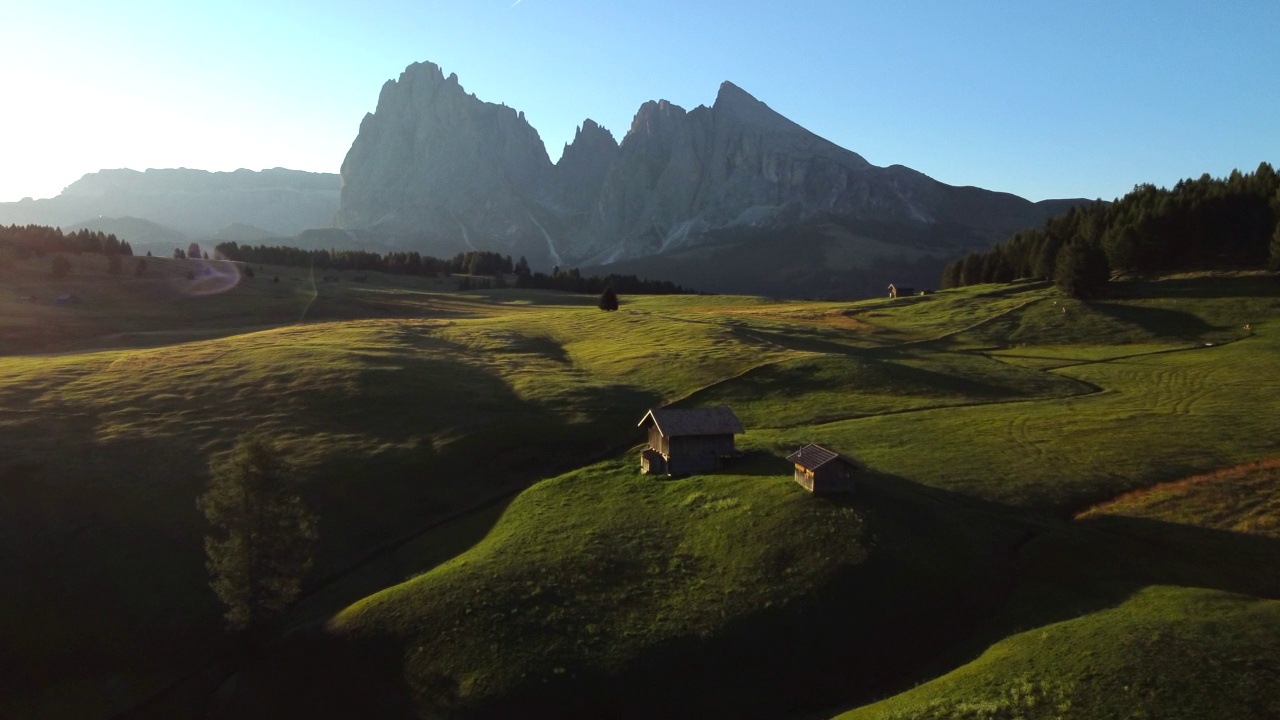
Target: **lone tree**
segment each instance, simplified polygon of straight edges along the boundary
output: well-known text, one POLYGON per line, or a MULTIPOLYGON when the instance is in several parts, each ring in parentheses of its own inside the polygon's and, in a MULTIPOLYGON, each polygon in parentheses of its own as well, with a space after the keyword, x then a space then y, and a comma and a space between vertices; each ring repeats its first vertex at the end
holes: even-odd
POLYGON ((302 581, 312 565, 312 547, 316 538, 318 518, 302 502, 290 467, 270 443, 256 438, 240 438, 228 459, 211 464, 211 483, 196 503, 214 530, 205 540, 212 589, 228 607, 225 617, 232 629, 255 628, 284 610, 300 593, 302 581))
POLYGON ((611 285, 604 289, 599 301, 598 306, 601 310, 610 311, 616 311, 619 307, 619 302, 615 291, 611 285))

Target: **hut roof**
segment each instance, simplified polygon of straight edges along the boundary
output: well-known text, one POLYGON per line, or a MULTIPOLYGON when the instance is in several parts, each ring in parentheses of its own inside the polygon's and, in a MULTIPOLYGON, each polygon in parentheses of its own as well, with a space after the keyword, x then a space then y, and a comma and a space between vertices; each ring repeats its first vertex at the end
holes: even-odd
POLYGON ((788 461, 810 469, 816 469, 838 459, 852 466, 852 461, 833 451, 816 444, 809 444, 787 457, 788 461))
POLYGON ((666 408, 650 410, 637 425, 643 427, 652 422, 665 437, 706 435, 740 434, 746 432, 732 410, 727 405, 713 408, 675 409, 666 408))

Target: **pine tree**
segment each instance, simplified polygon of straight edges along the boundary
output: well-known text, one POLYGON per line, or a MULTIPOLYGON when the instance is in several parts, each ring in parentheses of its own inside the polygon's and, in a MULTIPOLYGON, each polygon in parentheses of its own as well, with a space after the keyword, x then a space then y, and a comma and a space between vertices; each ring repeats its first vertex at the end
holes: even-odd
POLYGON ((969 251, 961 262, 960 277, 960 286, 970 286, 982 283, 982 267, 983 259, 981 255, 973 251, 969 251))
POLYGON ((234 630, 255 627, 283 611, 300 593, 302 581, 312 565, 312 547, 317 535, 317 517, 303 505, 289 466, 272 445, 258 438, 241 438, 227 459, 211 465, 211 483, 196 503, 215 531, 204 539, 212 588, 228 609, 224 617, 234 630))
POLYGON ((1101 293, 1109 279, 1110 271, 1105 254, 1097 244, 1077 238, 1064 245, 1060 251, 1055 263, 1054 280, 1057 286, 1067 295, 1074 298, 1091 298, 1101 293))
POLYGON ((604 290, 600 298, 598 306, 601 310, 608 311, 616 311, 619 307, 619 302, 615 291, 612 286, 607 286, 604 290))
POLYGON ((1280 223, 1278 223, 1272 237, 1270 245, 1269 264, 1269 268, 1274 271, 1280 271, 1280 223))
POLYGON ((949 289, 956 288, 961 286, 961 267, 962 261, 957 260, 949 263, 945 266, 940 284, 942 289, 949 289))

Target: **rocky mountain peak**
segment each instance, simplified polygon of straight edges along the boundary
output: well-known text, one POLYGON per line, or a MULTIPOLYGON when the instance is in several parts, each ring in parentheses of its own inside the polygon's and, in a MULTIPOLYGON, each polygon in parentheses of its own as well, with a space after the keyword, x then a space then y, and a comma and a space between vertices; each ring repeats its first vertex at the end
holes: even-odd
POLYGON ((564 207, 576 212, 589 212, 595 203, 606 174, 616 158, 620 146, 610 132, 590 119, 586 119, 576 132, 572 143, 566 144, 560 160, 556 166, 555 178, 561 190, 560 201, 564 207))
POLYGON ((583 124, 576 129, 574 140, 565 145, 564 153, 569 154, 579 152, 584 148, 601 148, 606 146, 616 148, 618 144, 611 132, 589 118, 584 120, 583 124))
POLYGON ((642 104, 634 117, 631 127, 623 141, 623 146, 634 137, 651 137, 663 134, 667 130, 680 122, 687 114, 683 108, 664 99, 656 101, 648 101, 642 104))
POLYGON ((718 90, 715 106, 720 107, 730 104, 741 103, 764 104, 749 93, 730 81, 727 80, 722 82, 718 90))
POLYGON ((779 237, 802 224, 833 224, 896 237, 935 237, 940 253, 970 242, 989 242, 1000 234, 1032 224, 1043 216, 1022 199, 946 186, 918 173, 881 168, 794 123, 732 82, 721 83, 713 105, 687 110, 665 99, 642 103, 621 141, 589 118, 582 123, 556 165, 551 165, 538 134, 515 109, 478 100, 432 62, 410 65, 398 80, 384 85, 376 112, 367 117, 343 165, 341 227, 365 230, 445 256, 461 250, 481 249, 526 256, 536 266, 597 263, 698 252, 729 237, 779 237))
POLYGON ((836 147, 780 114, 746 91, 729 81, 725 81, 721 85, 715 102, 712 108, 717 117, 723 119, 731 119, 762 132, 775 135, 790 135, 810 141, 816 141, 836 147))
POLYGON ((514 108, 483 101, 466 92, 453 73, 446 77, 439 66, 426 61, 408 66, 398 79, 383 86, 375 112, 367 116, 342 165, 343 190, 337 225, 347 228, 367 228, 394 238, 427 237, 441 254, 481 248, 516 252, 521 241, 547 243, 529 207, 555 200, 552 165, 540 136, 514 108))

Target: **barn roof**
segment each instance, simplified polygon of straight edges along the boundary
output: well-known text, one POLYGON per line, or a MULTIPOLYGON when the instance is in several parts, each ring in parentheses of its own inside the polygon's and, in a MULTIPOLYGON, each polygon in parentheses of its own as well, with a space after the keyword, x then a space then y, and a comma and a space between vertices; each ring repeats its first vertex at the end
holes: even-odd
POLYGON ((810 469, 816 469, 830 462, 839 459, 849 464, 853 463, 838 453, 816 444, 809 444, 787 457, 788 461, 810 469))
POLYGON ((727 405, 713 408, 678 409, 667 408, 650 410, 637 425, 643 427, 652 422, 665 437, 708 435, 739 434, 746 432, 732 410, 727 405))

